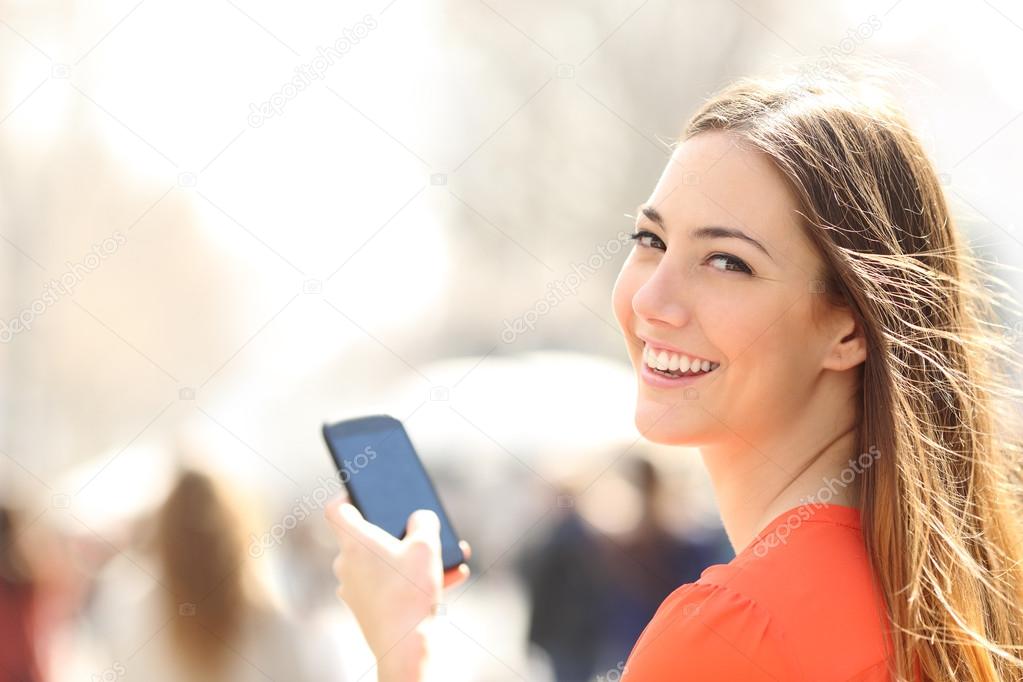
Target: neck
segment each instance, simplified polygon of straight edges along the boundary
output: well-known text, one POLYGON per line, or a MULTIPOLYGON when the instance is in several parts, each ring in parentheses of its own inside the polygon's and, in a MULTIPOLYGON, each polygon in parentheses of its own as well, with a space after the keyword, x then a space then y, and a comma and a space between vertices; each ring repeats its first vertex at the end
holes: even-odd
POLYGON ((736 553, 741 552, 767 524, 783 512, 808 502, 819 501, 853 507, 859 507, 858 477, 848 485, 828 485, 829 480, 838 478, 854 456, 856 433, 855 426, 842 426, 822 435, 817 428, 809 435, 790 428, 788 438, 780 435, 772 440, 758 440, 757 448, 742 438, 701 448, 701 455, 712 483, 725 530, 736 553), (825 489, 832 491, 830 498, 822 493, 825 489))

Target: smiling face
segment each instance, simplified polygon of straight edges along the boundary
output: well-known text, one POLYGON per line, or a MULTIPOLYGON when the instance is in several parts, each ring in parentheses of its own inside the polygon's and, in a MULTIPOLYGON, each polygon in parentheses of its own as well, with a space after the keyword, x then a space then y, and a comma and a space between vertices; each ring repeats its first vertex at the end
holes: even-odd
POLYGON ((786 425, 824 390, 823 371, 848 368, 851 350, 841 341, 853 324, 850 313, 825 305, 819 292, 823 263, 799 222, 797 198, 769 157, 748 147, 736 134, 715 131, 699 133, 678 146, 648 201, 637 215, 636 242, 618 277, 613 296, 614 310, 639 380, 636 426, 652 442, 704 446, 736 438, 759 439, 786 425))

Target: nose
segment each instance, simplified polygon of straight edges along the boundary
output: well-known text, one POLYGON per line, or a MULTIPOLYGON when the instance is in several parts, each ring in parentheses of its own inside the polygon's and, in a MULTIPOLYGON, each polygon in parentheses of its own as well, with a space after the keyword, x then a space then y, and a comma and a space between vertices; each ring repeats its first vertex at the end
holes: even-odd
POLYGON ((651 326, 660 327, 683 327, 691 317, 690 307, 686 296, 687 288, 685 280, 677 266, 662 259, 647 281, 635 291, 632 301, 633 310, 637 317, 651 326))

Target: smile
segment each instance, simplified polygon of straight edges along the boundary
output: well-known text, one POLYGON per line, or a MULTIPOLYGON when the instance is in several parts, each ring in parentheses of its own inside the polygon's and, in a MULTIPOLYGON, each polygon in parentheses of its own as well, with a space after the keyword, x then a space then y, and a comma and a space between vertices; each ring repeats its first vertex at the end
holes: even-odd
POLYGON ((656 348, 646 344, 643 350, 642 361, 650 371, 660 376, 677 378, 698 376, 714 371, 721 364, 709 360, 690 356, 680 353, 656 348))

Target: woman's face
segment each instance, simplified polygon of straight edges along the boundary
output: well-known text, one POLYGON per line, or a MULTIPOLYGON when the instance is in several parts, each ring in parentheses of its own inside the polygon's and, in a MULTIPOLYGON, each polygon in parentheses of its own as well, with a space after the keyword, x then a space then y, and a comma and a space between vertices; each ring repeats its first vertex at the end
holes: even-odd
POLYGON ((616 282, 612 301, 639 383, 635 426, 651 441, 700 447, 736 438, 755 439, 784 426, 821 391, 819 378, 833 346, 835 328, 821 318, 821 260, 800 225, 796 199, 781 173, 764 154, 744 146, 738 136, 714 130, 699 134, 678 145, 646 205, 637 214, 636 233, 640 235, 616 282), (650 362, 677 377, 649 368, 650 362))

